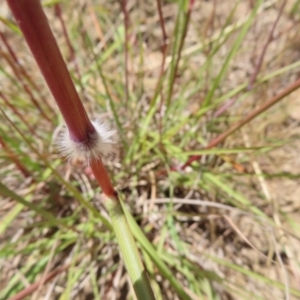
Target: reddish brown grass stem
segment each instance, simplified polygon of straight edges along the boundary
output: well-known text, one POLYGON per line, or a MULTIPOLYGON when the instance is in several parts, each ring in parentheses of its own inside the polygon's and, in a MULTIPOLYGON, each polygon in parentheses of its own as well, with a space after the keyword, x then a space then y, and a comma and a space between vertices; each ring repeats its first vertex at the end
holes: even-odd
POLYGON ((22 76, 21 78, 21 74, 17 68, 17 64, 16 66, 13 61, 9 58, 7 54, 3 52, 4 53, 1 53, 2 56, 10 66, 12 70, 14 75, 18 80, 17 82, 23 87, 24 91, 28 94, 29 98, 34 106, 36 107, 42 116, 44 118, 48 121, 50 122, 51 120, 47 115, 38 102, 31 91, 28 85, 24 82, 22 76))
POLYGON ((101 160, 95 160, 91 161, 90 166, 96 179, 102 190, 110 199, 118 199, 117 193, 113 187, 109 176, 101 160))
POLYGON ((284 0, 280 8, 276 19, 275 20, 271 29, 267 40, 266 43, 263 48, 257 64, 253 73, 250 79, 248 89, 251 90, 258 74, 260 70, 268 47, 274 38, 274 32, 276 27, 283 12, 283 10, 286 4, 286 0, 284 0))
POLYGON ((76 142, 85 142, 90 134, 96 131, 89 119, 77 93, 62 57, 55 39, 53 35, 39 0, 7 0, 7 1, 31 51, 34 56, 51 92, 53 95, 66 123, 72 140, 76 142))
POLYGON ((35 128, 30 125, 29 124, 28 119, 26 119, 22 113, 20 113, 16 107, 17 106, 12 105, 8 99, 5 94, 3 94, 0 90, 0 96, 3 100, 5 104, 6 105, 12 110, 14 114, 18 116, 21 121, 25 124, 32 135, 33 136, 35 136, 36 135, 35 128))
MULTIPOLYGON (((17 78, 19 79, 19 75, 21 79, 25 77, 27 81, 39 94, 39 96, 43 101, 49 110, 52 112, 52 109, 42 94, 39 88, 35 82, 34 82, 25 69, 19 61, 13 49, 8 42, 4 33, 0 31, 0 37, 7 50, 11 57, 14 62, 16 70, 18 71, 16 73, 13 66, 12 66, 10 62, 8 63, 10 64, 17 78)), ((40 112, 42 109, 37 102, 34 102, 34 104, 40 112)), ((29 97, 32 99, 33 96, 29 97)))
MULTIPOLYGON (((95 129, 90 120, 77 93, 50 27, 39 0, 7 0, 11 10, 23 34, 30 49, 33 54, 44 77, 53 95, 67 125, 70 137, 73 142, 88 145, 91 139, 95 129)), ((103 191, 109 198, 117 200, 116 194, 109 177, 100 159, 92 159, 91 163, 91 167, 97 180, 103 191)))
POLYGON ((0 137, 0 144, 5 152, 6 152, 9 157, 14 163, 19 170, 24 176, 25 178, 29 178, 31 176, 30 171, 27 170, 19 160, 16 155, 12 152, 6 144, 4 140, 3 140, 1 136, 0 137))
POLYGON ((62 18, 61 8, 60 4, 56 4, 54 8, 55 9, 55 13, 59 20, 61 25, 63 34, 67 45, 69 50, 70 59, 74 64, 78 79, 79 79, 80 85, 82 90, 84 90, 84 88, 82 85, 80 80, 81 76, 81 75, 77 61, 75 52, 69 37, 63 17, 62 18))
POLYGON ((66 271, 70 266, 70 264, 67 264, 54 270, 50 272, 44 276, 38 281, 30 285, 15 295, 8 299, 9 300, 21 300, 29 296, 33 293, 42 285, 46 283, 54 278, 59 274, 66 271))
MULTIPOLYGON (((267 101, 262 105, 259 107, 255 109, 247 115, 241 120, 235 123, 227 130, 221 134, 212 141, 209 144, 205 149, 209 149, 214 147, 216 146, 223 141, 231 134, 258 116, 269 108, 274 105, 288 95, 300 87, 300 77, 299 79, 289 86, 283 91, 277 95, 273 97, 267 101)), ((183 170, 193 162, 201 158, 201 155, 197 155, 190 157, 187 161, 183 166, 181 166, 180 170, 183 170)), ((174 169, 172 170, 176 170, 178 169, 174 169)))
POLYGON ((163 46, 162 44, 163 51, 164 53, 164 49, 166 48, 167 37, 168 39, 165 28, 165 24, 163 16, 162 9, 161 0, 157 0, 156 3, 157 1, 157 5, 159 16, 159 20, 162 33, 163 41, 163 46))

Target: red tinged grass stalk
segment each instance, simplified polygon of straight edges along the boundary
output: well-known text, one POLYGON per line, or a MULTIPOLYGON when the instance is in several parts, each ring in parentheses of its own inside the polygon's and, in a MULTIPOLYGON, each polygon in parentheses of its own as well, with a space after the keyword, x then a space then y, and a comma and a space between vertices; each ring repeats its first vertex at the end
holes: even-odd
POLYGON ((25 124, 32 135, 32 136, 36 136, 37 134, 35 128, 30 125, 30 123, 22 113, 18 111, 18 109, 11 103, 10 102, 7 96, 0 91, 0 96, 3 100, 6 106, 10 108, 14 114, 18 116, 21 121, 25 124))
POLYGON ((19 170, 23 175, 25 178, 29 178, 31 175, 30 171, 27 170, 25 166, 23 166, 23 165, 16 155, 15 155, 7 145, 0 135, 0 144, 5 152, 6 152, 8 156, 14 163, 19 170))
POLYGON ((255 69, 252 75, 251 75, 248 87, 248 90, 251 90, 253 87, 253 85, 259 73, 262 66, 267 49, 270 44, 273 40, 274 39, 274 35, 275 29, 283 13, 285 6, 287 2, 288 1, 284 0, 281 5, 280 10, 279 8, 278 14, 273 24, 269 33, 269 35, 260 55, 255 67, 255 69))
MULTIPOLYGON (((261 114, 284 98, 291 93, 300 88, 300 78, 287 87, 281 92, 270 99, 263 104, 252 111, 239 121, 235 123, 229 128, 221 134, 211 141, 205 149, 210 149, 216 146, 222 142, 230 135, 243 126, 248 123, 261 114)), ((185 164, 180 167, 181 171, 192 164, 195 161, 199 160, 201 157, 201 155, 196 155, 190 157, 185 164)), ((179 169, 171 169, 176 171, 179 169)))
POLYGON ((39 95, 43 100, 47 106, 50 111, 51 109, 51 108, 42 94, 40 89, 38 86, 32 79, 29 75, 24 67, 20 62, 17 56, 12 47, 8 41, 4 33, 0 31, 0 38, 5 46, 7 50, 18 69, 18 70, 23 78, 26 78, 27 82, 39 93, 39 95))
POLYGON ((128 224, 118 195, 102 162, 102 158, 114 158, 117 152, 114 137, 114 131, 110 130, 106 125, 98 121, 91 121, 88 116, 77 93, 55 39, 53 35, 39 0, 7 0, 11 10, 23 34, 30 49, 33 54, 64 119, 68 130, 64 130, 59 134, 58 141, 62 153, 66 155, 72 160, 84 159, 90 166, 97 181, 106 197, 103 197, 106 207, 110 214, 112 226, 114 230, 125 265, 132 283, 136 295, 139 300, 154 300, 154 295, 131 231, 128 224))
POLYGON ((110 179, 107 172, 106 171, 104 166, 101 161, 101 159, 99 163, 99 160, 92 160, 90 164, 90 166, 95 177, 98 183, 101 187, 103 192, 108 196, 110 196, 110 198, 117 199, 118 196, 117 193, 113 187, 110 179))
MULTIPOLYGON (((77 93, 55 39, 50 28, 46 17, 40 4, 40 0, 7 0, 8 3, 30 49, 34 56, 51 92, 64 118, 68 130, 70 141, 76 145, 77 144, 89 151, 96 145, 95 136, 97 133, 94 126, 90 120, 77 93)), ((90 161, 92 169, 96 171, 95 176, 104 193, 110 198, 115 199, 116 194, 101 159, 93 159, 90 161)))
POLYGON ((7 1, 32 53, 34 57, 61 112, 68 128, 70 134, 70 138, 75 142, 85 143, 89 138, 89 135, 95 132, 93 125, 89 119, 77 93, 55 39, 50 28, 46 17, 40 4, 40 0, 7 0, 7 1))
MULTIPOLYGON (((0 54, 6 61, 11 68, 14 75, 18 80, 18 82, 22 87, 27 94, 28 94, 29 98, 33 104, 39 111, 43 118, 47 120, 50 123, 51 119, 42 108, 34 96, 31 90, 27 84, 22 80, 22 75, 26 75, 24 74, 26 73, 22 72, 22 68, 19 68, 20 64, 19 66, 14 59, 14 57, 9 57, 9 55, 4 52, 0 54)), ((1 37, 1 33, 4 37, 0 30, 0 35, 1 37)), ((12 54, 9 51, 10 55, 12 54)))
MULTIPOLYGON (((73 62, 74 64, 75 70, 78 77, 78 79, 82 78, 81 77, 81 75, 76 57, 76 55, 70 39, 68 33, 67 29, 65 25, 65 22, 62 16, 61 8, 61 4, 59 3, 57 3, 54 8, 55 10, 55 14, 58 18, 60 22, 64 37, 69 50, 69 61, 73 62)), ((81 89, 84 90, 84 88, 82 85, 81 81, 79 80, 80 85, 81 89)))
POLYGON ((58 275, 68 270, 71 264, 69 263, 67 264, 62 266, 55 269, 42 277, 41 279, 34 283, 29 285, 24 289, 8 299, 9 300, 21 300, 25 299, 31 295, 42 286, 54 278, 58 275))

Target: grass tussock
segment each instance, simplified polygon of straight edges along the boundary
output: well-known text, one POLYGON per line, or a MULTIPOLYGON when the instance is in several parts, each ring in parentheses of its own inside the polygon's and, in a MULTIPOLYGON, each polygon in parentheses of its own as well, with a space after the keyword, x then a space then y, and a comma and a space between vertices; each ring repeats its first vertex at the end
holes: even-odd
MULTIPOLYGON (((115 185, 124 197, 128 222, 137 241, 157 299, 299 299, 299 231, 300 108, 299 95, 299 1, 158 1, 110 2, 98 1, 43 1, 44 8, 77 90, 90 117, 107 122, 118 131, 120 156, 107 165, 115 185)), ((134 299, 134 293, 120 255, 99 188, 88 165, 83 163, 68 164, 57 152, 54 142, 63 123, 54 102, 6 4, 1 2, 0 10, 0 214, 0 299, 49 299, 134 299)))

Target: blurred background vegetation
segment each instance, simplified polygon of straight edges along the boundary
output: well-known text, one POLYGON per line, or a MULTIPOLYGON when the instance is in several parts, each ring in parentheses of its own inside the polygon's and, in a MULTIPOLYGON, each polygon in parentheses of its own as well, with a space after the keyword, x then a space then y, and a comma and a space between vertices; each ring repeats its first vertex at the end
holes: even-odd
MULTIPOLYGON (((300 227, 299 223, 300 193, 299 177, 300 163, 300 96, 298 79, 300 68, 299 31, 300 9, 298 0, 264 1, 245 0, 111 1, 76 0, 72 1, 42 1, 51 26, 77 89, 90 116, 107 121, 119 131, 121 156, 107 166, 119 191, 123 193, 130 212, 155 248, 155 255, 165 262, 191 299, 300 299, 300 227), (242 126, 240 122, 253 112, 254 119, 242 126), (269 101, 270 105, 264 112, 256 110, 269 101)), ((0 299, 135 299, 113 234, 91 210, 81 205, 82 198, 94 206, 104 218, 109 218, 100 198, 101 193, 87 165, 71 165, 56 152, 53 140, 63 121, 31 54, 5 2, 0 3, 0 291, 0 299)), ((154 258, 140 247, 157 299, 180 299, 170 277, 161 274, 154 258)))

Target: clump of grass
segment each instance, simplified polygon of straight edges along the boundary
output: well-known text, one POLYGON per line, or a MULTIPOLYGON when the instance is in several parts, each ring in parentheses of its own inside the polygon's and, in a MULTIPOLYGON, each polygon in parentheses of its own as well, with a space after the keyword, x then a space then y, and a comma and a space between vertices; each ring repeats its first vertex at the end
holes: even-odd
MULTIPOLYGON (((299 60, 296 52, 298 4, 275 1, 249 3, 245 1, 206 2, 194 1, 136 3, 123 0, 119 7, 106 2, 92 2, 82 7, 79 3, 44 3, 44 8, 66 61, 73 81, 87 112, 78 113, 76 118, 86 130, 80 130, 75 123, 68 126, 76 133, 69 139, 68 131, 61 135, 66 155, 78 150, 76 141, 85 141, 86 133, 95 134, 95 125, 87 120, 106 119, 115 122, 120 139, 120 158, 101 167, 86 163, 66 164, 59 155, 51 150, 53 129, 63 123, 42 80, 13 20, 7 15, 2 16, 1 39, 1 102, 4 113, 1 125, 1 181, 0 192, 3 197, 0 231, 2 235, 1 257, 6 258, 1 263, 5 285, 0 297, 21 299, 30 294, 36 299, 47 297, 79 299, 92 295, 94 299, 111 298, 127 299, 133 296, 117 246, 100 191, 115 197, 115 186, 127 202, 122 205, 130 228, 136 240, 157 299, 288 299, 299 298, 300 292, 297 283, 298 269, 299 225, 293 212, 297 212, 296 188, 299 181, 297 171, 297 113, 290 105, 297 99, 299 60), (40 117, 42 110, 49 119, 40 117)), ((93 152, 86 160, 103 154, 93 152)), ((66 116, 70 115, 69 107, 63 107, 66 116)), ((67 103, 67 97, 62 97, 61 104, 67 103)), ((107 136, 105 141, 110 142, 112 136, 107 136)))
POLYGON ((117 238, 135 291, 138 299, 154 299, 153 293, 133 238, 127 223, 121 204, 120 199, 102 162, 103 159, 114 158, 117 154, 115 142, 113 138, 114 132, 109 130, 105 124, 90 121, 90 120, 75 89, 48 23, 47 19, 42 9, 40 2, 35 0, 17 2, 8 0, 8 3, 19 26, 31 50, 54 98, 64 119, 67 128, 59 135, 58 145, 61 149, 62 153, 69 157, 71 161, 75 161, 82 160, 88 162, 91 169, 105 196, 104 199, 111 217, 112 225, 117 238))

